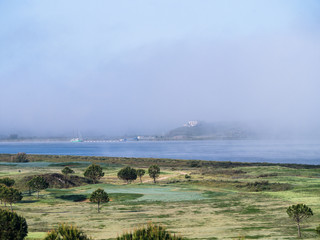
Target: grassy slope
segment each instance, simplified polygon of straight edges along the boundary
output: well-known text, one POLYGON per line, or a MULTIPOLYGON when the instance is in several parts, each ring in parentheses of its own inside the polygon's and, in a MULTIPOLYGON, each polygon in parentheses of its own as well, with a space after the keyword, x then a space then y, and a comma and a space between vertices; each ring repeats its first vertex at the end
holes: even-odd
MULTIPOLYGON (((95 239, 112 239, 124 231, 149 221, 166 225, 170 231, 176 232, 190 239, 235 239, 244 236, 248 239, 294 239, 296 232, 295 224, 288 219, 285 211, 290 204, 305 203, 313 209, 315 216, 304 223, 303 233, 304 239, 314 239, 316 236, 313 230, 320 222, 320 168, 304 169, 299 167, 292 168, 271 165, 263 166, 247 165, 231 168, 218 168, 208 166, 201 168, 192 168, 187 165, 191 162, 174 160, 172 167, 169 160, 164 160, 162 169, 166 173, 160 176, 162 179, 156 186, 151 183, 148 176, 143 177, 144 184, 135 183, 127 185, 115 177, 122 161, 112 159, 104 165, 106 175, 98 185, 89 185, 68 189, 50 189, 41 192, 41 197, 38 201, 34 196, 25 196, 22 202, 15 205, 14 210, 26 217, 29 227, 29 239, 41 239, 43 234, 61 222, 71 223, 78 226, 95 239), (271 192, 251 192, 244 187, 239 189, 238 185, 261 180, 292 184, 293 188, 287 191, 271 192), (98 187, 104 188, 110 195, 112 201, 104 205, 100 214, 96 214, 96 205, 92 204, 87 201, 73 202, 87 196, 98 187), (187 181, 184 176, 186 172, 191 175, 191 181, 187 181)), ((25 176, 43 173, 59 172, 63 166, 55 165, 50 167, 40 168, 34 168, 10 166, 0 166, 0 176, 11 176, 18 181, 25 176)), ((154 159, 150 162, 146 159, 140 160, 137 165, 130 159, 132 166, 149 166, 154 159)), ((79 164, 74 167, 77 175, 82 175, 86 165, 79 164)), ((62 162, 78 161, 79 157, 69 158, 64 156, 62 162)), ((84 161, 96 161, 96 158, 80 159, 84 161)), ((51 162, 61 158, 49 157, 51 162)), ((40 159, 48 160, 44 156, 40 159)), ((22 188, 22 183, 18 184, 22 188)))

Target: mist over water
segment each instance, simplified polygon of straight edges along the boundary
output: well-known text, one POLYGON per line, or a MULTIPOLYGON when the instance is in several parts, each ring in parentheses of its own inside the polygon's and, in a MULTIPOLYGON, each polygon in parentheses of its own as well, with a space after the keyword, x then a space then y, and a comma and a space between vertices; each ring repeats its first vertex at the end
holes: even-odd
POLYGON ((0 135, 17 133, 21 136, 69 136, 79 130, 85 136, 137 134, 163 134, 189 120, 203 120, 207 122, 243 122, 271 137, 284 136, 288 138, 318 138, 320 134, 320 99, 319 95, 320 83, 320 25, 320 1, 271 1, 235 1, 128 1, 97 1, 93 4, 86 1, 62 1, 48 2, 30 1, 19 4, 13 1, 0 1, 0 40, 0 90, 0 135))

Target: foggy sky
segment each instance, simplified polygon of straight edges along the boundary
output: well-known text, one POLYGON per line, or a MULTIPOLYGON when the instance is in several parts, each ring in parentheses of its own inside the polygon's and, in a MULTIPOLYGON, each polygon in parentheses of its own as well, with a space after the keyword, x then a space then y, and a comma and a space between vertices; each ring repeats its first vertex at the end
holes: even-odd
POLYGON ((267 123, 277 128, 288 127, 296 131, 320 129, 320 3, 316 0, 267 0, 263 1, 247 0, 211 0, 117 1, 61 1, 0 1, 0 135, 15 133, 38 135, 71 133, 76 129, 85 134, 163 133, 189 120, 258 122, 267 123))

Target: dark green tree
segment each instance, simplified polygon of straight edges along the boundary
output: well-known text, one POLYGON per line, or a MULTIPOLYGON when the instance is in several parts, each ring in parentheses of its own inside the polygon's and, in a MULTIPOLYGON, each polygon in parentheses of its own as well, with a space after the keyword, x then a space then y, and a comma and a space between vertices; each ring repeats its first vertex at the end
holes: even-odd
POLYGON ((170 233, 163 226, 155 225, 149 223, 146 227, 142 227, 138 228, 131 232, 127 232, 125 233, 121 236, 117 237, 117 240, 183 240, 183 238, 170 233))
POLYGON ((153 178, 154 183, 156 183, 156 178, 158 178, 160 174, 160 167, 157 165, 151 165, 148 170, 149 175, 152 179, 153 178))
POLYGON ((27 236, 28 232, 28 228, 27 223, 24 217, 17 215, 16 213, 5 210, 0 209, 0 239, 3 240, 22 240, 27 236))
POLYGON ((109 199, 108 194, 102 189, 100 188, 96 190, 91 194, 90 198, 90 202, 92 202, 97 203, 98 207, 98 214, 100 211, 100 204, 103 203, 109 202, 109 199))
POLYGON ((92 180, 94 184, 95 183, 100 179, 100 178, 104 176, 104 174, 101 166, 94 164, 90 165, 86 170, 85 169, 84 176, 92 180))
POLYGON ((141 184, 142 182, 142 176, 145 175, 145 170, 143 169, 137 169, 137 176, 139 177, 141 184))
POLYGON ((10 204, 11 211, 13 211, 12 206, 12 204, 21 201, 23 197, 22 198, 22 193, 18 190, 14 188, 9 188, 7 187, 2 194, 3 196, 3 201, 9 204, 10 204))
POLYGON ((15 161, 18 162, 29 162, 28 158, 26 153, 22 152, 21 152, 17 154, 15 158, 15 161))
POLYGON ((37 198, 39 198, 39 193, 40 191, 45 189, 48 188, 49 185, 45 179, 41 176, 37 176, 33 177, 28 183, 28 187, 29 185, 30 189, 37 191, 37 198))
POLYGON ((83 233, 83 231, 74 226, 70 225, 62 224, 60 225, 59 225, 57 229, 53 230, 47 234, 47 236, 43 239, 46 240, 90 240, 90 239, 87 235, 83 233))
POLYGON ((14 179, 12 179, 7 177, 5 178, 1 178, 0 180, 0 184, 3 184, 7 186, 8 187, 9 187, 13 186, 15 182, 14 179))
POLYGON ((296 222, 298 230, 298 237, 301 238, 301 229, 300 225, 303 220, 313 216, 313 212, 312 212, 311 208, 310 208, 304 204, 296 204, 298 205, 293 205, 287 208, 287 211, 286 211, 288 215, 292 220, 296 222))
POLYGON ((128 166, 123 168, 118 172, 118 174, 117 175, 119 179, 125 180, 128 183, 137 179, 137 173, 136 169, 132 168, 128 166))
POLYGON ((67 167, 63 168, 61 172, 65 175, 71 174, 75 173, 73 172, 75 171, 70 168, 66 166, 67 167))

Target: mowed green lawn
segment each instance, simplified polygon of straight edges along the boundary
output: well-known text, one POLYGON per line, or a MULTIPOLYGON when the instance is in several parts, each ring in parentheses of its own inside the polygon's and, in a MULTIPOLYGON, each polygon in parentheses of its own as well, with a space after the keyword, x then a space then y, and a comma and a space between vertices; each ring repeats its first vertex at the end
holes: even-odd
MULTIPOLYGON (((166 226, 171 232, 177 233, 189 239, 246 239, 295 239, 297 232, 295 223, 289 220, 285 209, 292 204, 304 203, 311 207, 314 213, 313 217, 304 222, 302 231, 303 239, 316 239, 316 234, 314 230, 320 223, 320 169, 294 169, 278 166, 256 167, 239 167, 230 169, 213 169, 209 171, 198 168, 164 168, 160 169, 166 174, 161 174, 157 184, 153 184, 151 179, 145 174, 142 185, 138 179, 133 184, 126 184, 117 178, 118 166, 104 166, 105 175, 99 183, 66 189, 48 189, 40 192, 40 199, 36 199, 36 193, 29 197, 26 191, 22 201, 14 205, 14 210, 26 218, 29 228, 29 234, 28 239, 42 239, 45 234, 60 223, 69 223, 77 226, 95 239, 113 239, 118 235, 148 222, 159 223, 166 226), (283 191, 271 191, 253 192, 244 186, 247 182, 262 181, 267 180, 272 183, 278 182, 291 184, 291 189, 283 191), (97 214, 97 205, 88 201, 91 192, 102 187, 109 195, 111 202, 102 205, 101 213, 97 214), (191 180, 186 179, 184 174, 190 174, 191 180)), ((57 165, 36 167, 0 166, 0 177, 9 176, 16 179, 18 188, 22 186, 21 180, 26 176, 38 174, 61 172, 62 166, 57 165)), ((73 167, 77 175, 82 176, 87 164, 80 164, 73 167)))

